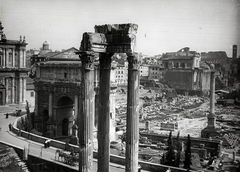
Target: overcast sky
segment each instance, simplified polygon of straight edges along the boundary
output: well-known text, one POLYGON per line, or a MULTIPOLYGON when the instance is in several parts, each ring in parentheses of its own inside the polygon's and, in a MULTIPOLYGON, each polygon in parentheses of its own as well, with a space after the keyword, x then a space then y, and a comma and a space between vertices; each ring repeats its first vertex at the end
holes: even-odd
POLYGON ((58 50, 67 49, 71 47, 79 48, 83 32, 94 32, 94 25, 111 24, 134 23, 138 25, 137 42, 137 51, 149 55, 159 54, 176 51, 184 47, 190 47, 190 49, 200 52, 217 51, 226 51, 228 56, 232 57, 232 44, 238 44, 238 55, 240 55, 240 0, 127 0, 33 0, 0 0, 0 20, 2 21, 7 39, 19 39, 19 35, 24 35, 28 44, 27 49, 40 48, 45 40, 49 43, 52 50, 58 50))

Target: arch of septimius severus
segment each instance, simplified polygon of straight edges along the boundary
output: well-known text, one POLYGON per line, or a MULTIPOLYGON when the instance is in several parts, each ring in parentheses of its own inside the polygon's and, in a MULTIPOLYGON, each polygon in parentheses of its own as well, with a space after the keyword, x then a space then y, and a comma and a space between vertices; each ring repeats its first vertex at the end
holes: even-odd
POLYGON ((95 53, 99 53, 100 72, 99 89, 99 96, 100 98, 98 106, 99 111, 98 116, 98 172, 108 172, 109 168, 110 154, 109 142, 110 101, 109 99, 110 95, 110 81, 111 59, 114 53, 127 53, 128 69, 127 106, 126 142, 126 156, 125 171, 130 172, 137 172, 138 168, 138 153, 139 131, 139 61, 137 53, 135 53, 136 41, 136 35, 138 27, 136 24, 117 24, 115 25, 105 25, 95 26, 95 33, 91 33, 87 32, 83 34, 80 50, 78 53, 82 63, 82 67, 81 94, 79 102, 78 112, 76 122, 79 128, 79 146, 80 150, 79 159, 79 171, 84 172, 92 171, 93 157, 93 132, 94 120, 93 122, 94 108, 94 62, 96 59, 95 53))

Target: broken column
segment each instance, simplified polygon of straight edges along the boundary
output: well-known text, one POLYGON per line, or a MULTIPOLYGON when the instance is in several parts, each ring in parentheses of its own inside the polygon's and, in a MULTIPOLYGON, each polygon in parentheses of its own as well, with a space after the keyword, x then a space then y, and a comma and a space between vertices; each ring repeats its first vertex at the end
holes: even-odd
POLYGON ((79 157, 79 171, 82 172, 88 172, 92 171, 93 165, 93 129, 94 101, 94 68, 94 58, 95 58, 93 53, 88 51, 82 51, 78 54, 80 54, 80 58, 82 62, 82 66, 81 87, 81 99, 79 102, 79 110, 77 116, 77 121, 79 129, 79 150, 80 148, 79 157))

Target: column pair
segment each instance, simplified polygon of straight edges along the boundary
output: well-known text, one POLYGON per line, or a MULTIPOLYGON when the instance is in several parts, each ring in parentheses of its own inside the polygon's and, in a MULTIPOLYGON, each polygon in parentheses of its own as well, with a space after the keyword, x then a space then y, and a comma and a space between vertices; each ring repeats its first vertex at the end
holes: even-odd
MULTIPOLYGON (((126 145, 126 166, 125 171, 130 172, 138 172, 138 152, 139 130, 139 70, 139 60, 136 54, 128 54, 128 82, 127 105, 127 122, 126 145)), ((100 77, 99 88, 100 86, 99 95, 100 100, 99 103, 98 130, 98 172, 109 172, 110 152, 109 146, 110 142, 109 135, 110 127, 109 129, 110 113, 110 81, 111 63, 111 59, 112 53, 100 53, 100 59, 99 57, 100 65, 100 77)))

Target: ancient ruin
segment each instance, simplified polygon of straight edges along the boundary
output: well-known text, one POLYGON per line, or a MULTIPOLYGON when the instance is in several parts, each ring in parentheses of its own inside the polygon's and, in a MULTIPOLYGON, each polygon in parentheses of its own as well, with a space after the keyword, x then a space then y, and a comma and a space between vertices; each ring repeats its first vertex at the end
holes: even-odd
POLYGON ((110 83, 111 56, 115 53, 127 53, 129 66, 128 67, 128 82, 127 105, 127 122, 126 145, 126 171, 136 172, 138 169, 138 159, 139 121, 139 113, 138 115, 139 107, 138 105, 139 101, 139 60, 137 54, 135 53, 136 41, 136 35, 138 27, 136 24, 119 24, 114 25, 109 25, 95 26, 95 33, 84 33, 79 53, 82 63, 81 102, 83 102, 79 112, 77 121, 80 121, 79 130, 80 136, 79 140, 80 154, 79 171, 91 171, 92 165, 93 122, 93 112, 94 112, 92 104, 93 98, 93 88, 92 83, 94 82, 93 77, 93 64, 96 59, 95 53, 99 53, 100 70, 99 95, 100 100, 98 106, 99 110, 98 119, 98 171, 105 172, 109 171, 109 146, 110 142, 109 137, 109 125, 110 115, 109 111, 110 83))

